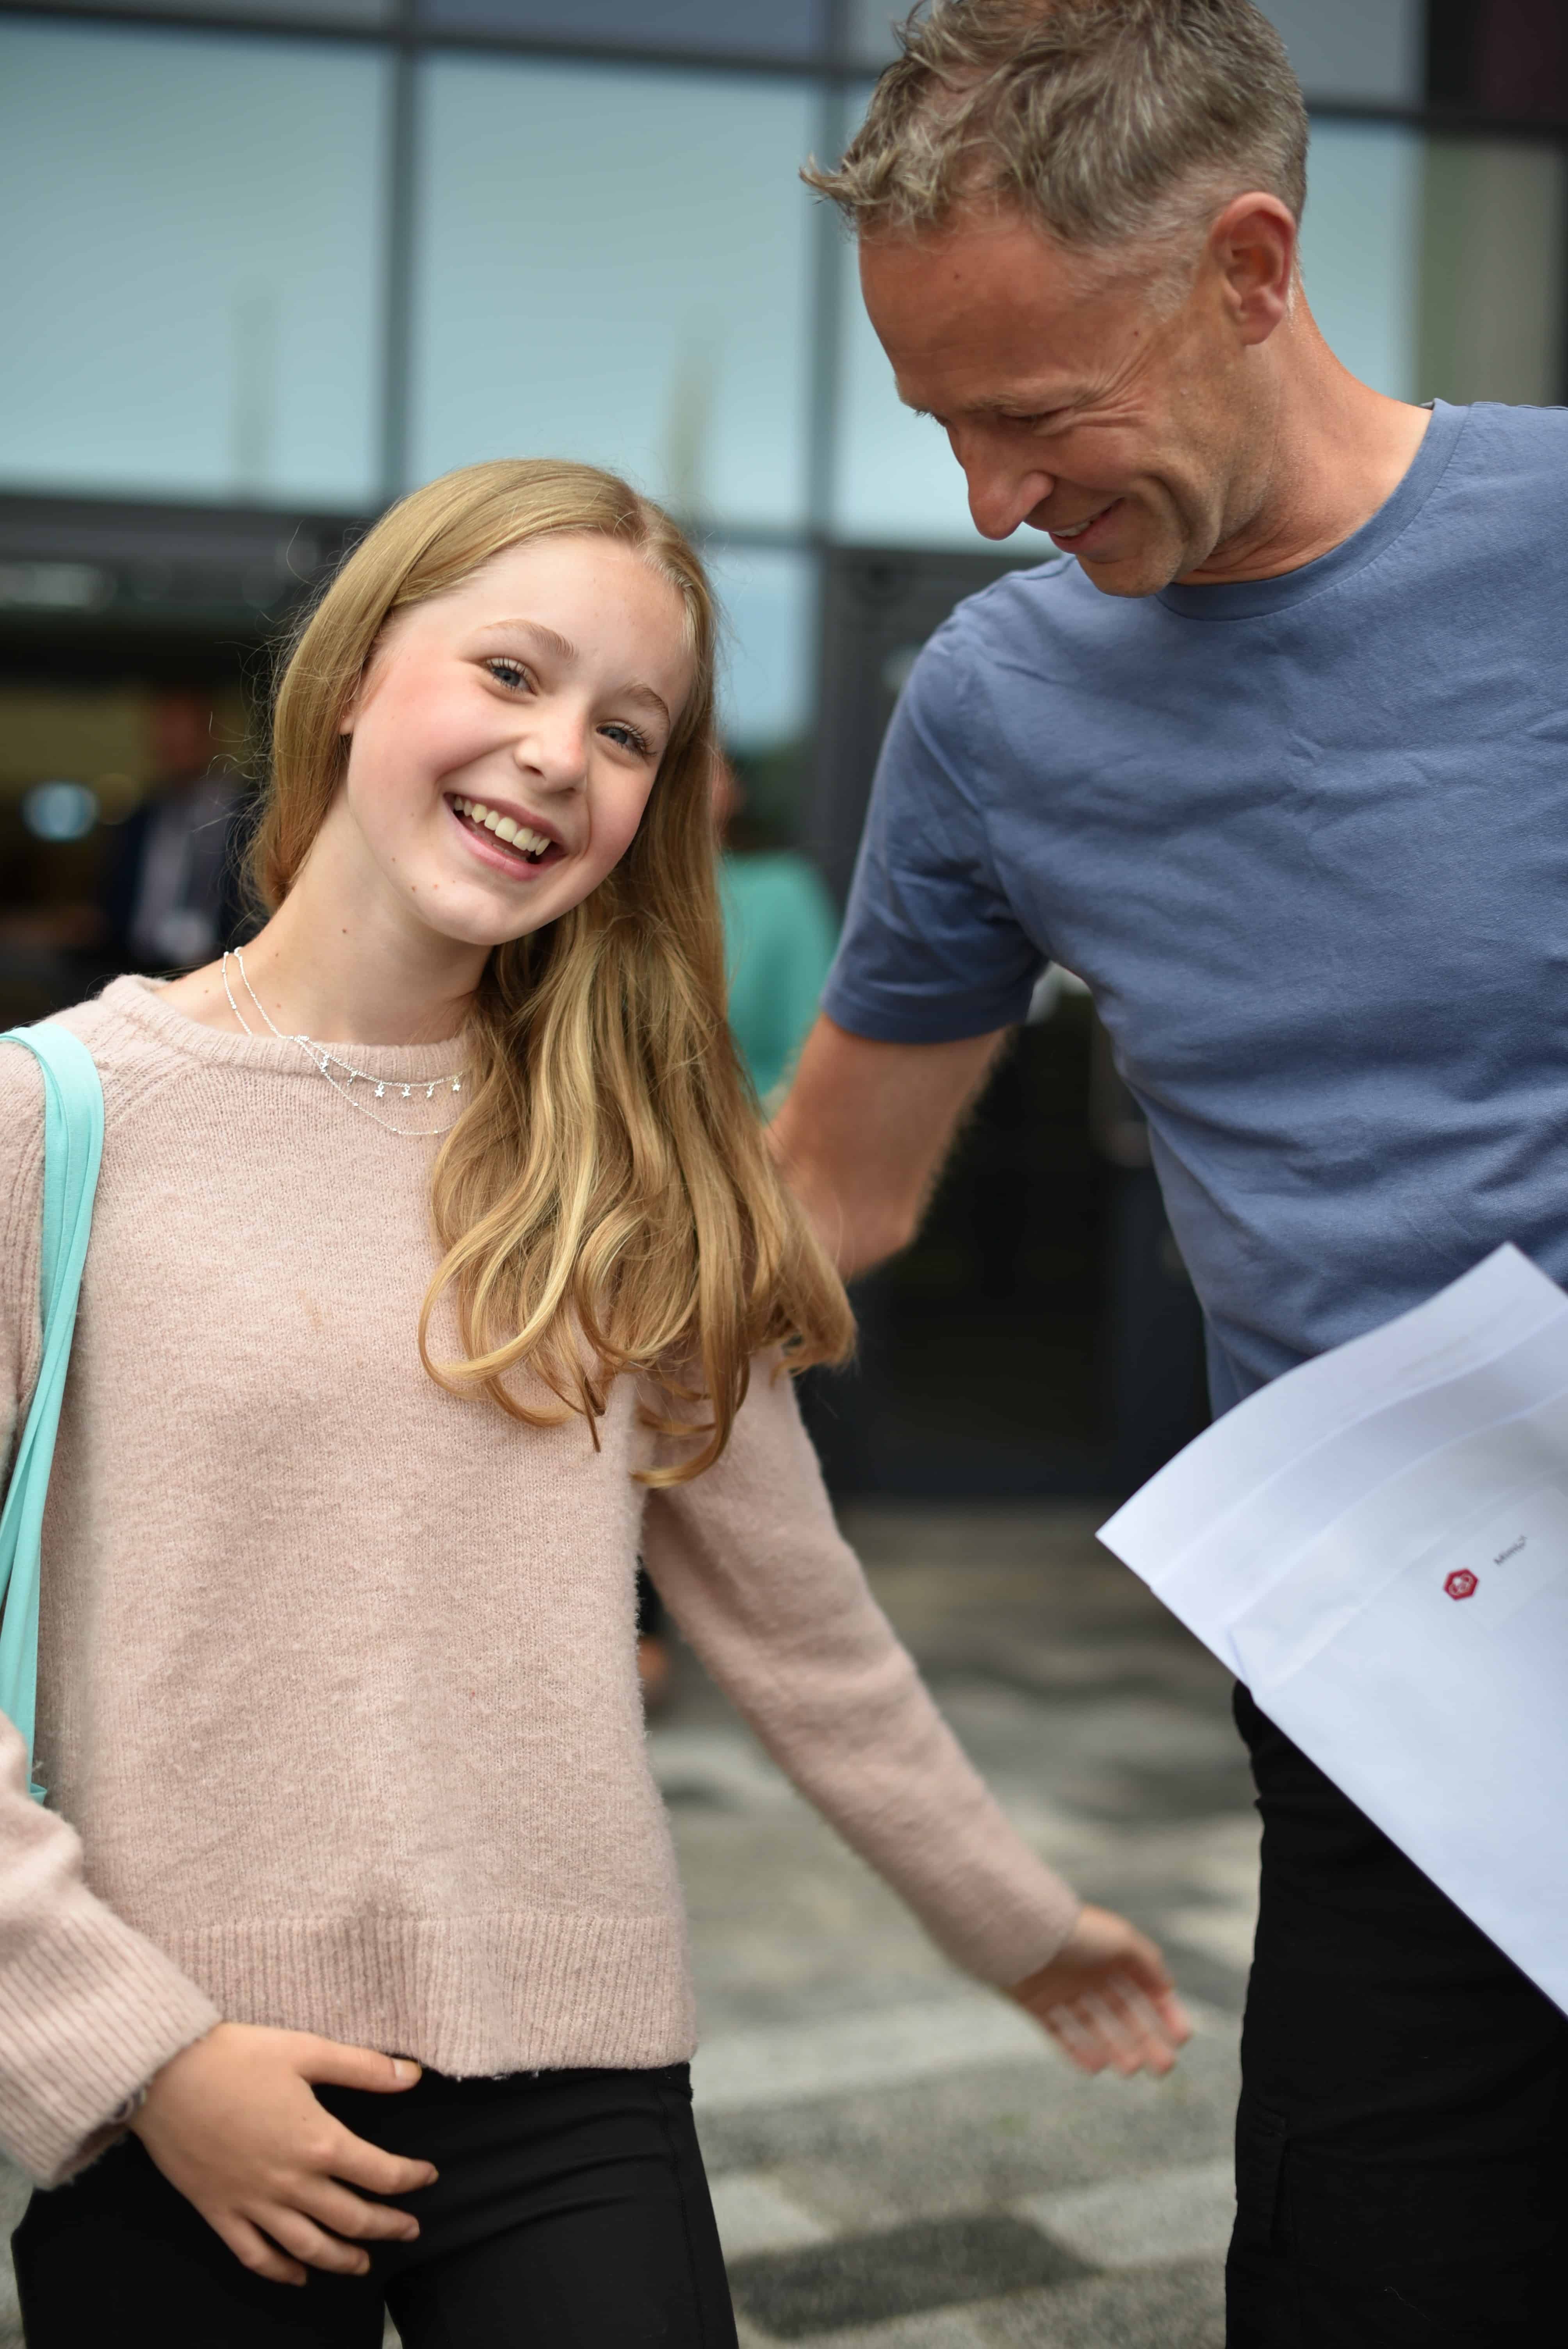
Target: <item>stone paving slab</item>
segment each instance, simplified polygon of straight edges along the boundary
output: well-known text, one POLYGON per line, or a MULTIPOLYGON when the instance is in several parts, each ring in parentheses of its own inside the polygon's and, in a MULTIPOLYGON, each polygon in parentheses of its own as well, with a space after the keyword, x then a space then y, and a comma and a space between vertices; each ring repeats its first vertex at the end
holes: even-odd
POLYGON ((772 2173, 736 2171, 711 2180, 715 2216, 727 2264, 761 2252, 783 2251, 830 2240, 832 2230, 789 2196, 783 2182, 772 2173))
POLYGON ((1220 2349, 1239 2013, 1255 1913, 1256 1825, 1224 1675, 1134 1580, 1093 1547, 1087 1511, 921 1512, 854 1513, 847 1523, 883 1604, 919 1657, 946 1713, 1024 1836, 1083 1889, 1162 1936, 1201 2029, 1169 2081, 1088 2079, 1068 2067, 1015 2008, 955 1979, 889 1895, 779 1783, 721 1699, 686 1667, 676 1723, 652 1734, 691 1902, 705 2045, 695 2072, 699 2127, 720 2210, 729 2178, 767 2190, 729 2253, 744 2349, 804 2342, 813 2349, 1220 2349), (769 2235, 769 2214, 798 2236, 769 2235))
POLYGON ((1191 2259, 1223 2257, 1230 2239, 1235 2207, 1233 2163, 1226 2158, 1175 2168, 1119 2178, 1095 2186, 1026 2197, 1016 2208, 1094 2269, 1115 2270, 1162 2265, 1191 2259))
MULTIPOLYGON (((989 2349, 976 2319, 967 2312, 949 2309, 927 2313, 900 2320, 816 2336, 816 2349, 989 2349)), ((774 2338, 749 2323, 743 2313, 737 2318, 740 2349, 773 2349, 774 2338)))
POLYGON ((1228 2142, 1237 2087, 1234 2025, 1225 2035, 1202 2033, 1189 2045, 1178 2070, 1165 2081, 1088 2078, 1048 2058, 1028 2072, 1013 2063, 915 2082, 873 2093, 712 2116, 698 2108, 699 2129, 711 2174, 764 2169, 779 2176, 792 2197, 832 2224, 881 2225, 914 2212, 1013 2206, 1021 2197, 1218 2158, 1228 2142))
MULTIPOLYGON (((1223 2349, 1223 2282, 1213 2262, 1202 2262, 1137 2276, 1095 2277, 1083 2282, 999 2297, 965 2309, 951 2308, 814 2336, 811 2349, 1223 2349)), ((741 2349, 774 2349, 775 2339, 741 2315, 737 2323, 741 2349)))
POLYGON ((1223 2284, 1221 2261, 1214 2259, 1139 2273, 1102 2276, 1057 2291, 994 2302, 975 2314, 975 2329, 982 2349, 1224 2349, 1223 2284))
POLYGON ((1060 2285, 1093 2272, 1087 2264, 1026 2220, 995 2210, 923 2218, 895 2228, 855 2234, 833 2244, 757 2254, 733 2261, 728 2273, 738 2307, 766 2336, 791 2343, 862 2324, 988 2299, 1000 2291, 1060 2285))
POLYGON ((993 2063, 1033 2069, 1057 2061, 1038 2028, 1020 2010, 985 1990, 955 1989, 946 1995, 878 2006, 823 2019, 717 2033, 700 2046, 693 2068, 694 2097, 705 2116, 859 2095, 993 2063))

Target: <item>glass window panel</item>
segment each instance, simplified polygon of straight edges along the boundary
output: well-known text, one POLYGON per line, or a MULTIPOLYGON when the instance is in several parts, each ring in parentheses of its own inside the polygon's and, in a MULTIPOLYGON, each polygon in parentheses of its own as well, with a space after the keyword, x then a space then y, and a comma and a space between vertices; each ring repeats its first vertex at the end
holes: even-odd
POLYGON ((706 556, 723 614, 724 643, 720 668, 719 715, 722 738, 734 759, 743 809, 731 838, 735 846, 778 847, 799 843, 810 832, 810 752, 813 736, 819 569, 815 558, 798 552, 708 546, 706 556))
POLYGON ((387 67, 377 54, 320 44, 0 21, 0 212, 9 226, 0 249, 0 312, 15 328, 0 341, 0 480, 53 488, 357 506, 371 500, 375 478, 387 67))
MULTIPOLYGON (((233 16, 249 18, 317 19, 330 26, 350 27, 385 24, 392 19, 397 0, 154 0, 160 13, 216 18, 233 16)), ((129 12, 145 7, 149 0, 89 0, 96 13, 122 8, 129 12)), ((55 0, 59 14, 71 13, 72 0, 61 8, 55 0)))
POLYGON ((813 558, 793 551, 709 545, 704 553, 723 614, 725 639, 721 658, 720 716, 726 740, 742 754, 758 758, 799 747, 810 730, 817 567, 813 558))
POLYGON ((1568 219, 1568 162, 1560 148, 1512 140, 1430 140, 1425 152, 1418 394, 1463 403, 1480 399, 1537 405, 1555 404, 1563 398, 1563 299, 1568 219))
POLYGON ((1425 0, 1261 0, 1259 4, 1284 37, 1295 70, 1309 98, 1408 105, 1420 103, 1424 76, 1425 0))
POLYGON ((807 84, 449 57, 425 67, 415 370, 415 468, 420 477, 498 453, 569 454, 623 470, 690 517, 734 524, 798 524, 804 505, 811 202, 796 174, 812 132, 814 95, 807 84))
POLYGON ((1333 350, 1351 373, 1392 397, 1418 398, 1417 347, 1419 290, 1422 149, 1418 134, 1396 128, 1318 120, 1314 126, 1308 165, 1308 199, 1303 225, 1302 261, 1306 295, 1315 317, 1333 350))
MULTIPOLYGON (((942 429, 928 419, 917 418, 898 400, 890 365, 865 315, 852 257, 846 267, 842 315, 841 385, 831 524, 834 536, 851 543, 961 547, 972 552, 995 544, 981 538, 969 515, 964 477, 942 429)), ((1049 540, 1025 528, 1007 545, 1021 552, 1037 546, 1041 560, 1052 551, 1049 540)))
POLYGON ((848 0, 848 12, 850 55, 857 61, 879 67, 892 60, 898 52, 892 26, 903 21, 909 11, 906 5, 896 5, 896 0, 848 0))
MULTIPOLYGON (((970 518, 964 476, 943 430, 928 419, 916 417, 899 401, 890 364, 873 331, 861 297, 853 244, 842 253, 839 385, 830 526, 835 538, 861 544, 913 544, 997 553, 997 543, 983 539, 970 518)), ((1048 538, 1025 525, 1005 545, 1022 561, 1046 559, 1054 550, 1048 538)))
MULTIPOLYGON (((835 538, 863 544, 908 544, 995 551, 995 543, 982 540, 969 515, 964 477, 941 428, 906 409, 897 397, 890 365, 872 330, 861 297, 853 242, 847 241, 841 256, 840 359, 830 527, 835 538)), ((871 91, 864 87, 853 94, 839 136, 825 151, 841 152, 863 114, 871 91)), ((1007 545, 1021 555, 1037 547, 1042 558, 1052 551, 1049 540, 1024 527, 1007 545)))
POLYGON ((640 47, 804 57, 817 53, 824 36, 825 0, 418 0, 422 17, 437 26, 538 34, 587 43, 597 41, 634 43, 640 47))
MULTIPOLYGON (((1412 105, 1419 102, 1423 75, 1424 0, 1260 0, 1260 5, 1285 38, 1297 73, 1310 98, 1412 105)), ((893 0, 849 0, 851 56, 879 67, 897 54, 892 27, 908 11, 893 0)))

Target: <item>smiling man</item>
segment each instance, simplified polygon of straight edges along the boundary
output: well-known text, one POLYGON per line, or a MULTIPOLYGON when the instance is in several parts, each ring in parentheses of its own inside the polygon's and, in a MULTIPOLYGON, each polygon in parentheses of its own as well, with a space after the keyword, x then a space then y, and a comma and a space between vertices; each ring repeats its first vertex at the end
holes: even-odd
MULTIPOLYGON (((1354 379, 1319 336, 1297 268, 1307 121, 1279 39, 1250 0, 932 0, 839 169, 810 175, 857 230, 864 298, 904 399, 946 431, 985 534, 1045 530, 1061 553, 963 605, 923 652, 888 734, 839 958, 777 1134, 799 1190, 852 1270, 908 1240, 958 1119, 1049 957, 1088 979, 1126 1080, 1145 1109, 1170 1216, 1206 1311, 1215 1407, 1417 1302, 1507 1238, 1568 1279, 1568 691, 1561 580, 1568 513, 1568 418, 1560 411, 1404 405, 1354 379)), ((1244 2034, 1237 2229, 1230 2271, 1232 2349, 1557 2342, 1568 2238, 1568 2023, 1237 1692, 1264 1816, 1263 1910, 1244 2034)))

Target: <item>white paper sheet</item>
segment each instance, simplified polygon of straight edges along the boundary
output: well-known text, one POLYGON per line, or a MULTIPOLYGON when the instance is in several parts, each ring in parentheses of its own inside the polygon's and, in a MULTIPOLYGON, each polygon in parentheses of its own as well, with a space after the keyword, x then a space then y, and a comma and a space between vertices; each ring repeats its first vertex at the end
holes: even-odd
POLYGON ((1100 1536, 1249 1686, 1261 1707, 1561 2005, 1568 2009, 1568 1298, 1513 1248, 1503 1248, 1417 1310, 1284 1376, 1219 1421, 1109 1520, 1100 1536))

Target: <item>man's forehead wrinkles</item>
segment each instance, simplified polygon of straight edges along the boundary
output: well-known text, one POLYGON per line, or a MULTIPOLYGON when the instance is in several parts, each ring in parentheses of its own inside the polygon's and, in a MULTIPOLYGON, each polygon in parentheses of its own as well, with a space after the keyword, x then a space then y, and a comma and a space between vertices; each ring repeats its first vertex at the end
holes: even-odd
POLYGON ((944 386, 939 394, 934 386, 899 392, 902 403, 916 416, 943 422, 961 415, 978 420, 1003 420, 1064 410, 1086 405, 1094 395, 1083 380, 1042 382, 1028 380, 998 384, 994 378, 987 385, 971 389, 961 383, 944 386))

